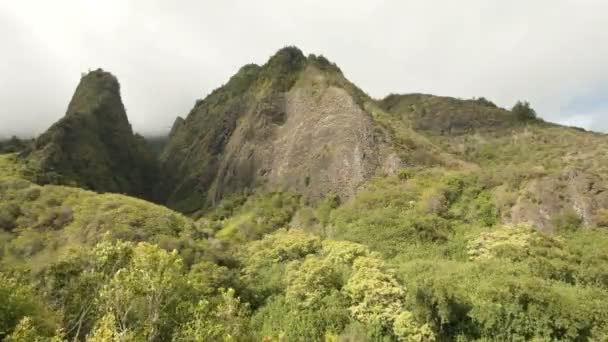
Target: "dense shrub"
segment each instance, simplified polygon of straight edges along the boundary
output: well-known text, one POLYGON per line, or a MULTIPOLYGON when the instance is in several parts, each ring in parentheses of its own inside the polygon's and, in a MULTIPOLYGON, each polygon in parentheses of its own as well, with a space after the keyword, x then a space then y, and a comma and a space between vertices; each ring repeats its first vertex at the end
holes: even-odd
POLYGON ((529 102, 525 101, 518 101, 513 107, 511 110, 512 112, 518 119, 523 121, 528 120, 532 120, 536 119, 536 114, 535 110, 531 108, 529 102))
POLYGON ((47 307, 31 286, 24 281, 8 274, 0 273, 0 339, 5 337, 15 330, 18 330, 12 334, 9 340, 16 341, 23 341, 17 338, 28 331, 37 336, 51 336, 58 327, 56 320, 58 315, 47 307))

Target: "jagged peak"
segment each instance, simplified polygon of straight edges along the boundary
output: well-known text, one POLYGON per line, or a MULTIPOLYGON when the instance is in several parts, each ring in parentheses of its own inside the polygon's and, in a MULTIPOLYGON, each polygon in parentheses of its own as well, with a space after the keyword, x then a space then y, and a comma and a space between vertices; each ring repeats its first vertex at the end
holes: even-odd
POLYGON ((174 122, 170 131, 169 136, 173 136, 184 124, 185 123, 185 119, 178 115, 174 122))
POLYGON ((243 65, 224 85, 215 89, 205 97, 196 101, 188 117, 202 107, 220 103, 225 103, 231 99, 238 98, 248 95, 252 95, 257 98, 262 98, 275 93, 286 92, 292 88, 308 66, 312 66, 323 73, 329 75, 332 80, 352 93, 353 91, 358 98, 363 93, 353 85, 345 79, 339 67, 322 55, 309 54, 307 58, 298 47, 288 46, 279 50, 273 55, 262 66, 252 63, 243 65))
POLYGON ((266 68, 278 68, 282 71, 290 72, 291 71, 300 71, 304 65, 311 64, 324 71, 336 72, 342 74, 341 70, 337 65, 337 64, 331 61, 321 54, 317 55, 309 54, 306 58, 301 50, 295 46, 287 46, 277 51, 268 61, 263 67, 266 68))
POLYGON ((265 65, 266 66, 280 64, 297 64, 302 62, 306 60, 306 59, 303 53, 298 47, 294 46, 286 46, 286 47, 279 49, 268 61, 265 65))
POLYGON ((333 62, 327 59, 325 56, 321 55, 309 54, 307 59, 309 63, 313 64, 314 65, 321 70, 328 72, 335 72, 341 75, 342 75, 342 71, 341 70, 336 63, 333 62))
POLYGON ((240 68, 237 74, 247 73, 258 72, 261 67, 258 65, 254 63, 248 63, 250 64, 246 64, 240 68))
POLYGON ((111 73, 112 72, 105 71, 101 68, 91 71, 82 74, 79 86, 84 85, 98 87, 104 89, 113 91, 119 94, 120 90, 120 85, 116 76, 111 73))
POLYGON ((40 166, 39 183, 75 184, 93 190, 103 192, 121 192, 149 197, 153 194, 148 183, 156 176, 156 167, 153 155, 148 149, 142 136, 134 135, 121 99, 119 82, 115 76, 101 69, 97 69, 82 76, 69 104, 66 115, 55 123, 44 133, 36 139, 35 148, 27 155, 40 166))
POLYGON ((285 72, 296 71, 302 68, 306 62, 306 58, 300 49, 294 46, 289 46, 279 50, 272 56, 269 59, 262 67, 265 70, 269 70, 285 72))
POLYGON ((118 119, 125 122, 128 122, 120 93, 120 85, 117 77, 111 73, 99 68, 84 74, 83 74, 71 100, 67 108, 66 116, 78 114, 112 114, 114 119, 118 119), (99 111, 100 106, 107 106, 113 109, 99 111))

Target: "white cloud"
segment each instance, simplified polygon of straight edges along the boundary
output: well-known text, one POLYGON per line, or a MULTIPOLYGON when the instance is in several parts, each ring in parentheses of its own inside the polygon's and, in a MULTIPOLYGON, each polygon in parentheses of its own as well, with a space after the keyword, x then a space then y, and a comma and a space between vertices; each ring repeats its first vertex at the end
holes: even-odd
POLYGON ((323 54, 338 64, 349 78, 373 96, 380 97, 392 92, 421 92, 462 97, 485 96, 504 106, 510 106, 518 99, 528 99, 544 119, 563 122, 574 122, 576 115, 592 118, 593 126, 608 128, 601 110, 584 113, 570 112, 564 108, 579 96, 608 81, 608 0, 500 0, 426 1, 302 0, 295 2, 281 0, 177 1, 114 0, 99 2, 76 0, 38 1, 28 0, 12 1, 0 1, 0 40, 3 45, 0 90, 0 134, 39 132, 62 116, 82 71, 98 67, 111 71, 119 77, 130 120, 137 131, 154 132, 168 129, 176 115, 186 115, 195 101, 222 84, 244 63, 263 63, 274 51, 286 45, 297 45, 307 53, 323 54))

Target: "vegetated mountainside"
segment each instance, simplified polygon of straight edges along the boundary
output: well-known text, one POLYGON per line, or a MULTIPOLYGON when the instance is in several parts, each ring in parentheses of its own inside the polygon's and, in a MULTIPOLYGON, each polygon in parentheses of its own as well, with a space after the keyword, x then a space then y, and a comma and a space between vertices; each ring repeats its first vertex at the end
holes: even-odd
POLYGON ((511 112, 498 107, 491 102, 483 98, 468 100, 421 94, 410 94, 402 95, 392 94, 379 101, 379 106, 384 110, 390 113, 404 115, 403 119, 411 121, 413 129, 435 135, 461 135, 483 131, 500 131, 518 125, 517 117, 511 112))
POLYGON ((608 206, 608 195, 603 184, 605 155, 601 152, 606 143, 605 136, 542 122, 526 104, 518 104, 514 110, 506 110, 483 98, 468 100, 419 94, 391 95, 379 101, 373 100, 346 79, 339 68, 322 57, 305 57, 297 48, 284 48, 261 67, 254 65, 244 66, 228 83, 197 103, 186 119, 177 118, 161 158, 164 175, 158 197, 166 199, 166 204, 183 212, 194 212, 204 207, 212 206, 227 195, 263 189, 288 190, 303 194, 307 199, 317 200, 328 194, 335 194, 346 201, 370 178, 394 173, 401 168, 444 166, 456 170, 465 170, 494 179, 490 186, 504 223, 531 223, 543 230, 553 230, 559 220, 580 218, 584 225, 591 226, 604 219, 602 210, 608 206), (594 152, 579 152, 581 144, 590 145, 594 152))
POLYGON ((322 57, 310 56, 306 58, 298 48, 286 48, 281 50, 263 66, 249 65, 242 68, 228 83, 197 103, 186 119, 178 119, 172 130, 169 142, 161 157, 164 173, 169 175, 162 192, 168 194, 167 201, 169 206, 188 212, 216 203, 227 195, 256 188, 292 190, 301 193, 312 199, 318 199, 328 193, 334 193, 345 198, 351 196, 359 185, 379 172, 392 173, 402 165, 400 159, 391 151, 387 134, 374 123, 372 115, 363 107, 367 97, 357 88, 346 80, 338 68, 322 57))
POLYGON ((191 218, 155 204, 118 194, 100 194, 74 187, 33 184, 39 175, 35 158, 13 153, 0 155, 0 339, 11 341, 228 341, 608 341, 608 218, 603 188, 607 178, 606 136, 542 122, 524 102, 507 111, 484 99, 465 100, 427 95, 394 95, 374 101, 346 80, 337 67, 321 57, 304 57, 296 48, 281 49, 265 66, 245 66, 228 83, 197 104, 187 119, 177 118, 161 158, 164 174, 158 192, 173 206, 190 213, 206 205, 191 218))
POLYGON ((72 184, 92 190, 106 192, 126 193, 147 198, 151 196, 157 173, 156 169, 157 165, 153 155, 149 150, 143 138, 133 133, 122 102, 119 83, 113 75, 98 69, 83 76, 70 102, 65 116, 52 126, 43 134, 37 138, 34 146, 27 155, 37 172, 37 182, 44 183, 72 184))
POLYGON ((470 100, 461 100, 424 95, 391 95, 381 101, 380 106, 424 134, 437 146, 454 157, 476 166, 488 181, 487 187, 493 190, 493 196, 500 209, 502 220, 509 223, 529 222, 541 229, 551 231, 564 220, 577 221, 586 226, 594 226, 606 219, 604 209, 608 208, 608 193, 605 186, 608 175, 608 157, 604 152, 608 145, 608 139, 606 135, 548 123, 532 118, 518 118, 513 112, 498 108, 486 99, 470 100))
POLYGON ((21 178, 2 176, 0 180, 0 234, 2 242, 0 262, 10 266, 26 265, 34 270, 42 269, 71 249, 83 246, 91 247, 101 241, 106 234, 108 238, 132 241, 150 241, 164 246, 165 243, 178 243, 181 235, 186 244, 192 243, 183 235, 195 229, 194 223, 187 218, 166 208, 135 198, 117 194, 99 194, 73 187, 50 185, 39 186, 21 178))

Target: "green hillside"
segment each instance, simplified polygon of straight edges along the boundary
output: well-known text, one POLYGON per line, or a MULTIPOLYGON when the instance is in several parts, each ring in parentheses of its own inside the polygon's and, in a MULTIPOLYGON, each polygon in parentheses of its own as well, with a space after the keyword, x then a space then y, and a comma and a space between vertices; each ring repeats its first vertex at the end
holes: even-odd
POLYGON ((69 104, 65 115, 40 136, 36 140, 33 146, 25 150, 21 158, 28 159, 38 167, 36 182, 46 184, 61 184, 76 185, 93 191, 124 193, 153 200, 154 188, 157 178, 157 163, 143 137, 133 133, 122 102, 118 80, 110 73, 99 69, 83 75, 69 104))
POLYGON ((66 116, 33 143, 9 142, 0 159, 0 341, 608 341, 608 160, 606 135, 540 121, 528 103, 521 102, 506 110, 483 98, 467 100, 419 94, 391 95, 377 101, 352 84, 337 66, 321 56, 306 56, 295 47, 280 50, 265 65, 245 65, 225 84, 200 101, 184 119, 178 117, 168 138, 156 137, 148 143, 159 158, 155 162, 141 137, 133 136, 112 75, 99 71, 89 75, 93 86, 79 87, 66 116), (141 161, 132 168, 121 163, 123 146, 141 161), (122 124, 115 131, 97 119, 113 116, 122 124), (168 206, 145 201, 150 198, 168 206))

